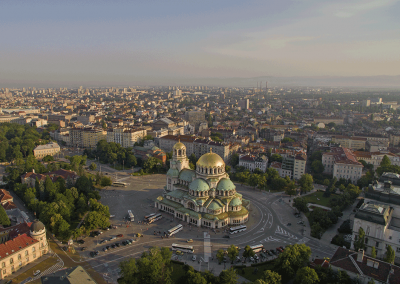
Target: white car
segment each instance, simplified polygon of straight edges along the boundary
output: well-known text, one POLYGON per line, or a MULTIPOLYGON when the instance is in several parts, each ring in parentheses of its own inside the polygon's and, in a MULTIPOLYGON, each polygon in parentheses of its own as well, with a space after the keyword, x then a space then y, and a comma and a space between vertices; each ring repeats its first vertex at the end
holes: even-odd
POLYGON ((192 261, 196 261, 196 257, 197 259, 196 255, 193 255, 192 257, 192 261))
POLYGON ((253 262, 254 262, 254 258, 252 257, 250 257, 250 261, 253 262))
POLYGON ((116 239, 115 235, 114 237, 110 238, 110 242, 111 241, 116 239))
POLYGON ((36 270, 33 274, 35 276, 39 275, 41 272, 40 270, 36 270))

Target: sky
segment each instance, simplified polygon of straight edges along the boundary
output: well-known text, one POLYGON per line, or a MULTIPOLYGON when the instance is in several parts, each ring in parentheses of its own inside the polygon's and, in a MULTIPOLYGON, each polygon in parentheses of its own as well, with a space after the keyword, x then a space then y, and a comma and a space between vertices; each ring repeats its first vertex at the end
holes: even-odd
POLYGON ((210 78, 216 81, 220 78, 248 78, 264 76, 287 77, 352 76, 400 76, 400 0, 339 0, 335 1, 313 0, 240 1, 211 0, 194 1, 188 0, 107 1, 71 0, 66 1, 50 0, 0 0, 0 86, 45 84, 65 86, 73 85, 146 84, 184 83, 195 79, 210 78))

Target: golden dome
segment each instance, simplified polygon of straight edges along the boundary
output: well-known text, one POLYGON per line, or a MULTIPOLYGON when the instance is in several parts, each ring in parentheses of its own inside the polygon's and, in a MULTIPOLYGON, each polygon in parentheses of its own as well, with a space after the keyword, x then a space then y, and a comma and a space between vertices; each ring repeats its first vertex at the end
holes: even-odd
POLYGON ((196 164, 196 166, 208 168, 220 167, 224 167, 225 165, 224 161, 223 160, 218 154, 214 153, 210 150, 210 152, 205 154, 201 156, 196 164))
POLYGON ((184 144, 180 142, 180 141, 179 139, 178 143, 176 143, 173 147, 173 149, 179 150, 180 149, 185 149, 186 148, 184 144))

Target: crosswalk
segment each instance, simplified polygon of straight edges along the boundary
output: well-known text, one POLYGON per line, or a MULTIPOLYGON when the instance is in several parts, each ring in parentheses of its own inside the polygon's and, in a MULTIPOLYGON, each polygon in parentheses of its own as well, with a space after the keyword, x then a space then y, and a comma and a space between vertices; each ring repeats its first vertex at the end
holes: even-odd
POLYGON ((277 226, 275 233, 275 234, 279 234, 285 237, 297 240, 298 238, 294 235, 288 232, 279 226, 277 226))
POLYGON ((271 236, 268 237, 260 241, 261 243, 274 242, 281 242, 281 240, 273 237, 271 236))
POLYGON ((60 259, 59 259, 56 264, 52 266, 46 270, 42 272, 38 275, 31 279, 31 281, 37 280, 43 276, 56 272, 64 267, 64 262, 60 259))
POLYGON ((304 237, 298 241, 297 240, 297 244, 303 244, 307 243, 310 239, 306 237, 304 237))

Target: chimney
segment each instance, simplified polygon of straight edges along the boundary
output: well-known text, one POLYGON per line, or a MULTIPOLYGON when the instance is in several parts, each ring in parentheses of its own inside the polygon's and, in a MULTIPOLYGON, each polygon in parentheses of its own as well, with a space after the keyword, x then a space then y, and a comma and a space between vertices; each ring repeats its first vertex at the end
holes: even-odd
POLYGON ((32 169, 32 172, 35 173, 35 169, 32 169))
POLYGON ((360 249, 357 253, 357 260, 358 262, 362 262, 363 260, 364 254, 364 250, 360 249))

